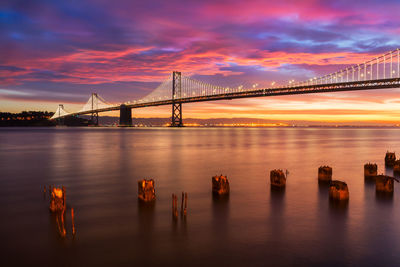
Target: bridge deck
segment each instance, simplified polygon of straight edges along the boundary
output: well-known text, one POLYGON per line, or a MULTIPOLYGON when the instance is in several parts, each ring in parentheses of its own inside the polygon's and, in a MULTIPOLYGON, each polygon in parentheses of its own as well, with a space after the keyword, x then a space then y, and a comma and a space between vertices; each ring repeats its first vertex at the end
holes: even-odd
MULTIPOLYGON (((276 88, 260 89, 248 91, 236 92, 212 95, 208 95, 188 97, 173 100, 173 99, 150 102, 145 103, 125 104, 127 107, 134 108, 139 108, 155 106, 170 105, 174 103, 190 103, 208 101, 225 100, 229 100, 242 98, 261 97, 285 95, 307 94, 316 93, 338 92, 343 91, 349 91, 368 90, 379 89, 400 88, 400 78, 391 78, 389 79, 372 80, 349 82, 335 83, 311 85, 304 86, 276 88)), ((90 114, 96 112, 103 112, 116 110, 120 110, 120 104, 116 106, 72 113, 61 117, 90 114)))

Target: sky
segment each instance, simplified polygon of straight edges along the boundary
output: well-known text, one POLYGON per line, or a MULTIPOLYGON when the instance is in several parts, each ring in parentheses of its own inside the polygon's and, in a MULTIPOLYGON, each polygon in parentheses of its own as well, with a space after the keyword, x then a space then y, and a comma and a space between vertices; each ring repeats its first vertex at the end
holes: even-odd
MULTIPOLYGON (((267 87, 273 82, 283 84, 292 79, 298 81, 331 73, 350 65, 360 63, 383 53, 400 47, 400 0, 295 0, 265 1, 209 0, 195 1, 86 0, 59 1, 55 0, 1 0, 0 8, 0 112, 18 112, 24 110, 43 110, 54 111, 61 102, 69 112, 79 110, 87 100, 92 92, 96 92, 110 103, 120 103, 138 99, 150 93, 174 70, 202 81, 224 86, 233 86, 256 84, 267 87)), ((343 92, 185 104, 183 108, 183 117, 198 118, 228 118, 241 117, 277 120, 305 120, 314 122, 388 124, 400 124, 400 95, 398 89, 388 89, 362 92, 343 92)), ((134 117, 170 117, 171 107, 134 109, 134 117)), ((119 113, 103 113, 117 117, 119 113)))

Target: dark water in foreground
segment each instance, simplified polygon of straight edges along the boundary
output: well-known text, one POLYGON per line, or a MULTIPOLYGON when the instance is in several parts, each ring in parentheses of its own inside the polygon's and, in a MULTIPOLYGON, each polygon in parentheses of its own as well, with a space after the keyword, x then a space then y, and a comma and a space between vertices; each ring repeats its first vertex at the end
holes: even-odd
POLYGON ((305 265, 400 266, 400 185, 396 183, 393 199, 376 197, 374 184, 364 183, 363 164, 369 161, 378 163, 378 172, 385 172, 383 161, 386 149, 400 151, 400 130, 396 129, 231 128, 139 129, 99 128, 9 128, 0 130, 0 253, 2 266, 22 264, 29 265, 104 265, 177 265, 223 265, 280 266, 305 265), (67 203, 75 208, 77 237, 72 240, 70 227, 67 239, 61 239, 57 233, 55 221, 48 211, 48 199, 44 199, 42 186, 50 184, 63 185, 67 187, 67 203), (345 180, 349 184, 350 199, 348 207, 330 205, 327 188, 318 186, 316 169, 323 164, 332 165, 334 178, 345 180), (157 199, 154 207, 139 206, 137 199, 137 180, 146 177, 155 178, 157 199), (183 191, 188 191, 188 215, 186 221, 173 222, 171 214, 171 194, 183 191), (231 192, 229 200, 213 200, 211 193, 211 176, 223 173, 230 179, 231 192), (270 192, 269 171, 274 168, 289 169, 287 189, 283 192, 270 192))

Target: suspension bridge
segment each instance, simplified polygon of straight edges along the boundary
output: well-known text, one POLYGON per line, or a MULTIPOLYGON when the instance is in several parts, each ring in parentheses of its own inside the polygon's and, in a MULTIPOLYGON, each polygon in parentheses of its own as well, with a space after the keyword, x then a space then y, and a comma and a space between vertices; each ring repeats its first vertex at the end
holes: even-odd
POLYGON ((116 110, 120 110, 120 126, 132 126, 132 109, 137 108, 166 105, 172 105, 171 126, 177 127, 183 126, 182 117, 182 104, 189 103, 206 101, 227 100, 243 98, 318 93, 364 90, 395 88, 400 88, 400 50, 396 49, 365 62, 345 68, 333 73, 319 77, 311 78, 301 82, 289 81, 286 85, 280 86, 272 86, 268 88, 258 88, 254 85, 246 89, 242 86, 236 87, 225 87, 199 81, 181 74, 181 72, 175 71, 151 93, 143 98, 115 105, 108 103, 96 93, 92 93, 88 101, 79 111, 73 112, 67 112, 61 103, 51 119, 61 121, 68 116, 91 115, 92 122, 98 125, 98 113, 116 110))

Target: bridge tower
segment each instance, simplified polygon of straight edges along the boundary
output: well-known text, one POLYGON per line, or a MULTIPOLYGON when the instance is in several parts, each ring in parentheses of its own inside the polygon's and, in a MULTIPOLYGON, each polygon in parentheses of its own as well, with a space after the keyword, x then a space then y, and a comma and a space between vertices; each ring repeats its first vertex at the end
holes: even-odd
MULTIPOLYGON (((98 97, 97 93, 92 93, 91 98, 91 109, 92 111, 98 108, 98 104, 97 106, 95 100, 98 101, 98 97)), ((92 112, 91 115, 91 123, 92 121, 93 125, 98 126, 98 121, 99 123, 98 116, 98 112, 92 112)))
POLYGON ((171 127, 181 127, 183 126, 182 117, 182 104, 181 102, 177 103, 175 99, 180 99, 181 97, 181 72, 174 71, 173 73, 172 82, 172 101, 173 99, 172 108, 172 116, 171 127))
MULTIPOLYGON (((63 115, 62 112, 64 110, 64 106, 63 104, 59 104, 59 106, 56 112, 58 116, 59 117, 62 115, 63 115)), ((58 125, 64 125, 65 123, 65 119, 64 117, 60 117, 62 118, 57 118, 56 121, 58 125)))
POLYGON ((119 126, 132 126, 132 108, 128 107, 124 104, 121 104, 120 107, 120 117, 119 126))

